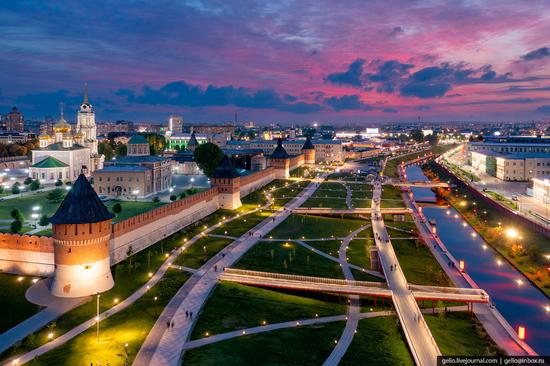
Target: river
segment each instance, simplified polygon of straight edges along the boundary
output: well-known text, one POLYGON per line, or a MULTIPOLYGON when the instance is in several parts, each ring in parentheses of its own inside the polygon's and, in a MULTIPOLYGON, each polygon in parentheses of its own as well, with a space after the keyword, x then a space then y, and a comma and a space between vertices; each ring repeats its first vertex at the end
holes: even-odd
MULTIPOLYGON (((497 308, 515 330, 522 326, 526 327, 526 341, 539 355, 550 355, 550 313, 545 307, 550 306, 550 300, 534 285, 482 239, 453 208, 433 207, 424 207, 423 212, 427 218, 436 220, 439 237, 457 260, 465 260, 466 271, 476 283, 488 293, 497 308)), ((410 166, 406 168, 406 173, 409 180, 427 180, 419 166, 410 166)), ((412 188, 413 194, 424 199, 436 196, 429 188, 412 188)))

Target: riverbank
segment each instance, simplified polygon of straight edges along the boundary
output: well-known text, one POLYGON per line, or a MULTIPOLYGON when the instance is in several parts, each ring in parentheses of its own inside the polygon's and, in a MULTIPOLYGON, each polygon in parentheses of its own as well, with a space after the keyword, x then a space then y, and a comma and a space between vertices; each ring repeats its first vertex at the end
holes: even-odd
MULTIPOLYGON (((521 225, 516 221, 503 215, 498 209, 478 199, 474 199, 469 191, 468 191, 459 184, 452 190, 437 188, 436 194, 451 204, 456 211, 478 232, 481 237, 548 297, 550 297, 550 271, 546 268, 550 265, 546 255, 550 255, 550 243, 545 236, 521 225)), ((430 163, 423 166, 423 171, 429 179, 436 181, 449 181, 457 183, 457 179, 434 163, 430 163)))

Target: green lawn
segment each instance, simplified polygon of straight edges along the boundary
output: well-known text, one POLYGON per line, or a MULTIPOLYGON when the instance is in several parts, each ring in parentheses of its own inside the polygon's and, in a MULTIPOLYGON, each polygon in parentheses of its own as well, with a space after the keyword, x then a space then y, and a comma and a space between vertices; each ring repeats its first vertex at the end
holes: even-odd
POLYGON ((285 329, 264 333, 244 336, 220 342, 187 351, 183 356, 183 365, 217 366, 268 365, 306 365, 317 366, 322 364, 330 354, 335 345, 334 340, 338 340, 345 325, 344 321, 319 325, 285 329))
POLYGON ((235 266, 237 268, 251 270, 304 275, 337 278, 343 278, 343 274, 339 264, 323 257, 295 243, 269 242, 260 242, 246 253, 235 266))
POLYGON ((355 239, 350 241, 347 252, 348 262, 356 265, 366 269, 370 269, 370 255, 369 248, 374 245, 374 239, 355 239))
POLYGON ((18 209, 27 220, 31 218, 31 214, 35 212, 31 209, 35 206, 39 206, 42 208, 38 212, 41 214, 45 214, 49 216, 53 215, 59 206, 60 203, 54 203, 46 199, 46 197, 49 192, 40 192, 4 201, 0 203, 0 219, 7 219, 12 220, 10 213, 13 209, 18 209))
POLYGON ((119 222, 134 216, 144 213, 153 209, 161 206, 166 203, 161 202, 155 203, 151 201, 121 201, 113 200, 106 204, 108 210, 112 212, 112 208, 117 202, 122 206, 122 211, 113 218, 113 222, 119 222))
POLYGON ((308 241, 307 244, 308 244, 315 248, 335 257, 338 257, 338 252, 342 242, 341 240, 326 240, 322 241, 308 241))
POLYGON ((302 207, 312 207, 319 208, 323 207, 328 208, 343 209, 347 209, 346 201, 345 197, 329 197, 325 198, 317 197, 312 197, 305 201, 302 205, 302 207))
POLYGON ((467 312, 451 312, 443 315, 439 314, 431 315, 424 315, 432 334, 444 356, 479 356, 484 355, 488 356, 497 355, 505 355, 491 339, 477 319, 472 320, 467 312))
POLYGON ((0 273, 0 306, 3 314, 9 314, 9 316, 0 316, 0 334, 24 320, 33 315, 40 310, 38 306, 29 302, 25 298, 25 293, 27 289, 33 285, 32 280, 38 277, 32 277, 15 275, 0 273))
POLYGON ((146 337, 167 303, 187 279, 190 275, 171 269, 160 282, 145 295, 128 308, 101 322, 100 327, 100 343, 97 342, 96 333, 96 328, 92 327, 68 342, 37 358, 31 363, 34 365, 87 365, 92 363, 96 365, 123 365, 126 358, 125 344, 128 344, 128 360, 130 365, 146 337))
POLYGON ((272 211, 268 210, 263 210, 247 215, 245 215, 230 222, 216 229, 211 232, 213 234, 222 235, 226 235, 238 237, 244 234, 251 229, 272 215, 272 211))
POLYGON ((397 317, 392 316, 387 316, 360 320, 357 331, 349 348, 339 364, 340 366, 355 365, 374 365, 378 366, 409 365, 414 365, 413 357, 410 353, 406 342, 398 325, 397 317))
POLYGON ((365 220, 357 218, 339 218, 302 215, 292 214, 281 224, 272 231, 269 235, 275 238, 285 239, 290 238, 301 239, 302 237, 309 238, 317 238, 344 237, 350 234, 349 233, 365 224, 365 220))
POLYGON ((188 267, 198 269, 217 253, 234 241, 230 239, 210 237, 202 237, 184 251, 174 262, 174 264, 188 267))
POLYGON ((318 173, 315 169, 308 166, 302 166, 290 171, 290 177, 309 178, 314 178, 318 173))
POLYGON ((403 161, 407 162, 408 161, 416 159, 417 157, 425 155, 427 153, 432 152, 435 154, 441 154, 455 147, 457 145, 436 145, 429 150, 420 152, 416 152, 394 159, 387 161, 383 174, 389 177, 397 178, 398 176, 397 172, 397 168, 401 163, 403 161))
POLYGON ((340 304, 333 301, 321 300, 322 295, 313 293, 307 293, 308 297, 256 287, 226 282, 221 282, 214 291, 201 312, 193 331, 191 338, 196 339, 206 337, 206 333, 211 335, 258 326, 288 321, 313 318, 317 315, 321 317, 326 316, 345 314, 347 310, 345 302, 340 304))
POLYGON ((423 285, 452 286, 450 281, 445 273, 429 250, 424 244, 410 239, 400 239, 398 240, 392 240, 392 244, 398 258, 400 267, 403 271, 407 281, 414 284, 423 285))

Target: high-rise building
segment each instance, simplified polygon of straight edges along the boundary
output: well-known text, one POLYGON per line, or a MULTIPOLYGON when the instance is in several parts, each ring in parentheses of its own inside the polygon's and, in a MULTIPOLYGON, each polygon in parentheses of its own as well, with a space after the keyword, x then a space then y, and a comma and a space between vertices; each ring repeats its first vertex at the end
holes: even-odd
POLYGON ((22 113, 18 111, 16 107, 13 107, 11 111, 6 115, 6 121, 5 119, 6 126, 6 131, 23 132, 24 130, 24 117, 22 113))
POLYGON ((183 127, 183 117, 178 115, 170 115, 168 119, 168 129, 172 134, 177 133, 182 133, 183 127))

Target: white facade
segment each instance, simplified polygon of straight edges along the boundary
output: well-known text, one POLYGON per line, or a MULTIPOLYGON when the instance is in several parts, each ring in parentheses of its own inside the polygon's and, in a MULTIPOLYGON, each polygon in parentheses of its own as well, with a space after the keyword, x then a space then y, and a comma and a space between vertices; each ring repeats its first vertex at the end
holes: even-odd
MULTIPOLYGON (((61 180, 75 181, 78 176, 85 166, 88 170, 87 176, 90 174, 89 170, 91 165, 90 148, 74 145, 71 148, 65 149, 56 145, 50 145, 50 147, 54 146, 60 148, 56 149, 32 150, 32 164, 35 164, 50 156, 53 157, 69 166, 65 171, 65 175, 61 180)), ((43 169, 38 169, 31 167, 29 169, 29 176, 34 179, 43 179, 41 176, 43 169)), ((55 178, 53 182, 57 181, 60 178, 55 178)), ((46 177, 46 182, 43 183, 50 183, 46 177)))
POLYGON ((97 129, 95 121, 95 114, 92 108, 92 106, 88 101, 87 91, 84 97, 84 101, 79 110, 77 114, 77 125, 76 130, 78 134, 82 135, 83 142, 84 146, 90 148, 92 155, 98 155, 97 129))
POLYGON ((538 201, 545 204, 550 204, 550 175, 540 176, 542 177, 533 178, 533 198, 538 201))

